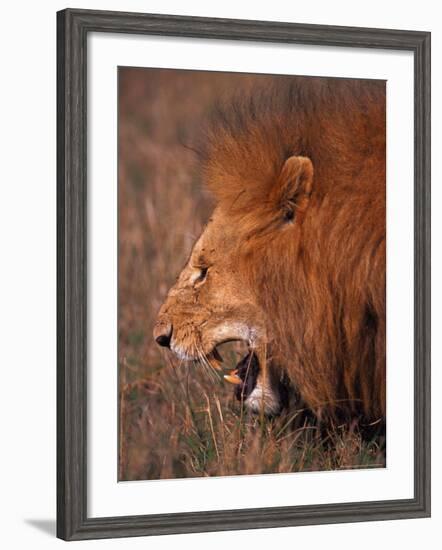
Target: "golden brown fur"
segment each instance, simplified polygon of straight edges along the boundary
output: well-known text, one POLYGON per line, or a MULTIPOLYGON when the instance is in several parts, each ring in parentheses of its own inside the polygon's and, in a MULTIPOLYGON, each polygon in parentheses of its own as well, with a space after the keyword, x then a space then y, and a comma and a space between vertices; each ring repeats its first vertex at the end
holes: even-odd
POLYGON ((193 358, 195 345, 207 356, 220 340, 243 339, 259 352, 261 369, 270 381, 285 373, 305 404, 319 416, 360 415, 373 422, 385 415, 385 82, 300 77, 285 78, 272 90, 257 91, 246 99, 234 99, 232 103, 217 109, 205 140, 203 167, 205 179, 217 202, 217 209, 159 315, 159 325, 173 326, 172 349, 182 344, 182 357, 193 358), (209 271, 204 280, 193 282, 200 258, 209 271), (221 339, 219 326, 232 326, 237 318, 241 326, 221 339), (217 327, 205 341, 206 327, 212 324, 217 327), (185 343, 188 335, 193 344, 185 343))

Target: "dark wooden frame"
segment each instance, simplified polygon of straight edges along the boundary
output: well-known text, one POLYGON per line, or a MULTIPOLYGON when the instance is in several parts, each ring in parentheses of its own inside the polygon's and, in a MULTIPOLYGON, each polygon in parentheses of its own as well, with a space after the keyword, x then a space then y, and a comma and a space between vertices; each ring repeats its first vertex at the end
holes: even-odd
POLYGON ((430 32, 388 30, 240 20, 217 19, 68 9, 57 13, 57 365, 57 536, 69 540, 276 527, 315 524, 426 517, 430 516, 430 32), (87 148, 86 102, 87 98, 87 36, 91 31, 185 37, 406 50, 414 53, 415 175, 415 269, 415 337, 414 378, 415 382, 414 499, 304 506, 95 518, 87 518, 87 410, 87 148))

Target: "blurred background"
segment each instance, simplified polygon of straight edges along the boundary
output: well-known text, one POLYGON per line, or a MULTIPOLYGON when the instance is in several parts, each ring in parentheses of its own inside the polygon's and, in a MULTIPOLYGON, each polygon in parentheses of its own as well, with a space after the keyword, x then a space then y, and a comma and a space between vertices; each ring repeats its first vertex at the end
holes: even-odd
POLYGON ((198 156, 194 149, 201 137, 204 126, 214 105, 235 93, 246 93, 256 86, 265 87, 277 80, 278 76, 141 68, 119 68, 119 79, 119 355, 119 480, 130 480, 282 472, 383 465, 384 458, 376 443, 364 444, 357 434, 338 432, 329 435, 335 444, 324 449, 322 439, 311 436, 315 429, 310 426, 297 426, 294 422, 301 411, 296 411, 290 416, 261 422, 242 411, 233 397, 233 388, 218 376, 209 377, 193 366, 173 367, 170 356, 155 344, 152 334, 155 318, 168 290, 186 262, 191 249, 214 205, 199 179, 198 156))

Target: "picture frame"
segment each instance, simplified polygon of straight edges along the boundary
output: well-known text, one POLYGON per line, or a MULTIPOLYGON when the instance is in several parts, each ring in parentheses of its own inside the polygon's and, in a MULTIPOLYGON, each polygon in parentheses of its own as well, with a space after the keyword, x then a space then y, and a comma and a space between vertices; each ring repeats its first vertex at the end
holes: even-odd
POLYGON ((57 536, 65 540, 74 540, 292 526, 426 517, 430 515, 430 141, 430 33, 424 32, 287 23, 67 9, 57 13, 57 536), (393 500, 329 504, 202 511, 194 512, 103 517, 87 517, 88 479, 87 448, 88 417, 87 412, 88 380, 87 372, 88 316, 87 214, 88 202, 87 94, 88 62, 87 37, 92 32, 152 35, 198 39, 210 39, 409 51, 414 57, 414 426, 414 498, 393 500))

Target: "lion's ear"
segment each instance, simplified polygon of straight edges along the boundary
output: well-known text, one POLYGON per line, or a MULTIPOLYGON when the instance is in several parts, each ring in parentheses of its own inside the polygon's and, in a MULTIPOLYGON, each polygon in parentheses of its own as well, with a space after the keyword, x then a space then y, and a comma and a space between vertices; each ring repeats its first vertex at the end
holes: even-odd
POLYGON ((280 174, 277 188, 278 202, 281 207, 285 209, 288 222, 290 215, 293 219, 297 211, 303 212, 307 207, 311 193, 313 184, 313 166, 311 161, 308 157, 298 156, 291 156, 285 161, 280 174))

